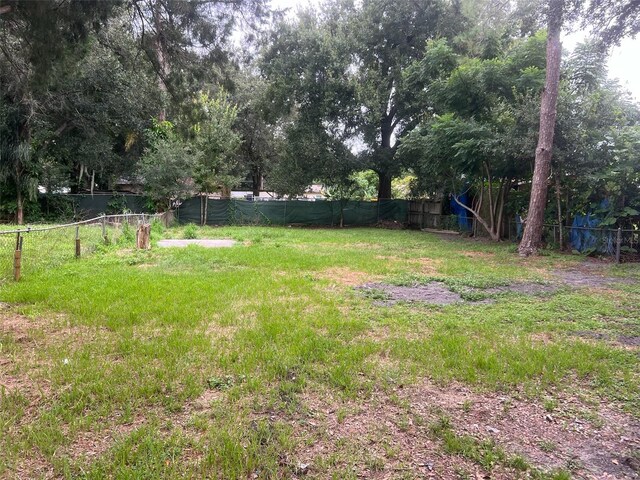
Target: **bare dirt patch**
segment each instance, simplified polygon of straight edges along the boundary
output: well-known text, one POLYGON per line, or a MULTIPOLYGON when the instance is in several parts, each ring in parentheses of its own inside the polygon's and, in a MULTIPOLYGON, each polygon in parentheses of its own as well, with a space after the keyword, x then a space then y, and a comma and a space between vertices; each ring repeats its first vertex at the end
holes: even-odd
POLYGON ((405 389, 403 394, 415 412, 426 417, 433 414, 434 410, 444 412, 449 416, 456 432, 469 435, 479 439, 491 439, 511 453, 521 454, 536 466, 544 470, 552 468, 570 469, 577 478, 594 479, 604 479, 611 478, 626 479, 638 478, 639 474, 634 466, 640 446, 640 421, 628 415, 623 414, 604 404, 598 405, 596 414, 587 419, 579 413, 592 410, 575 398, 561 395, 552 411, 538 403, 497 394, 478 394, 461 385, 452 384, 444 388, 425 382, 423 384, 405 389))
POLYGON ((633 349, 640 347, 640 336, 634 335, 626 335, 622 334, 616 335, 608 332, 588 331, 575 331, 570 334, 582 339, 591 340, 604 341, 612 344, 616 346, 620 346, 633 349))
MULTIPOLYGON (((563 288, 578 289, 590 289, 596 293, 620 298, 621 291, 616 289, 619 285, 635 283, 635 279, 606 276, 602 274, 602 267, 598 264, 586 264, 577 269, 563 270, 558 269, 544 272, 550 280, 544 283, 538 282, 515 282, 505 285, 483 288, 459 286, 452 288, 444 282, 434 281, 429 283, 398 286, 380 282, 375 284, 371 282, 362 284, 356 288, 366 296, 373 299, 378 306, 387 306, 402 302, 419 302, 436 305, 446 305, 459 302, 468 301, 475 303, 492 303, 494 297, 510 293, 532 296, 542 296, 552 294, 563 288)), ((435 273, 437 262, 425 258, 413 260, 419 263, 424 261, 428 273, 435 273)), ((635 342, 635 339, 627 340, 621 343, 635 342)))
POLYGON ((382 283, 370 283, 362 285, 359 289, 367 296, 374 299, 374 305, 387 306, 395 304, 399 302, 420 302, 438 305, 446 305, 463 301, 461 295, 453 292, 442 282, 431 282, 425 285, 403 286, 399 286, 382 283))
POLYGON ((80 432, 76 436, 73 442, 67 447, 56 453, 62 457, 68 457, 73 460, 83 459, 88 460, 94 459, 104 454, 119 441, 130 435, 131 433, 145 424, 146 420, 144 416, 138 416, 129 423, 113 425, 101 430, 80 432))
POLYGON ((509 285, 486 288, 460 287, 455 291, 443 282, 434 281, 424 284, 416 284, 405 286, 401 286, 382 283, 367 283, 360 286, 358 290, 368 297, 373 299, 376 306, 389 306, 401 302, 417 302, 435 305, 446 305, 468 301, 475 303, 490 303, 494 300, 490 297, 510 293, 514 293, 533 296, 550 294, 558 290, 558 285, 528 282, 514 283, 509 285), (467 301, 466 296, 472 299, 467 301))
POLYGON ((599 269, 595 267, 590 268, 584 267, 579 269, 565 270, 553 270, 551 273, 559 282, 574 288, 589 288, 608 289, 617 285, 634 283, 634 280, 630 278, 613 277, 601 275, 599 269))
POLYGON ((436 441, 430 437, 425 426, 396 402, 391 401, 387 395, 375 395, 369 400, 354 402, 342 402, 332 397, 329 392, 316 393, 306 392, 301 400, 306 412, 305 418, 295 422, 296 436, 302 440, 299 447, 294 453, 297 465, 306 465, 311 478, 328 478, 339 471, 348 471, 360 478, 382 479, 401 478, 406 474, 415 474, 422 478, 457 478, 462 471, 471 474, 480 472, 479 468, 464 458, 455 458, 443 452, 436 441))
POLYGON ((20 480, 25 479, 35 479, 35 478, 48 480, 49 479, 57 478, 54 472, 53 466, 44 457, 41 452, 34 448, 25 455, 28 460, 21 461, 16 466, 12 468, 14 476, 1 477, 3 478, 20 480))
POLYGON ((387 479, 396 478, 489 478, 497 480, 531 477, 501 462, 496 463, 488 470, 462 455, 446 452, 444 442, 432 431, 432 426, 444 417, 449 418, 454 433, 462 437, 488 442, 505 451, 507 458, 522 456, 529 465, 541 471, 569 470, 574 478, 594 480, 639 478, 637 457, 640 446, 640 421, 605 405, 589 407, 576 397, 557 395, 555 407, 551 412, 538 402, 514 396, 494 393, 479 393, 457 383, 441 386, 425 381, 417 385, 396 389, 392 392, 377 391, 369 398, 356 401, 339 399, 324 391, 305 392, 300 399, 303 411, 294 418, 294 431, 301 444, 293 454, 297 465, 305 465, 311 478, 323 478, 341 471, 349 471, 359 478, 387 479))
POLYGON ((16 342, 22 342, 30 340, 31 336, 30 331, 37 327, 42 326, 42 322, 27 317, 14 312, 11 305, 4 303, 0 303, 0 334, 11 335, 16 342))

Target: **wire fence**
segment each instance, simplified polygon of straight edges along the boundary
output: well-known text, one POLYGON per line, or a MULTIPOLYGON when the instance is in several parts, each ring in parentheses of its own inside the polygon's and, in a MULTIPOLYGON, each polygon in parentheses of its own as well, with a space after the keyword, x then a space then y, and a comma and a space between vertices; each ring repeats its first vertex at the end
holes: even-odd
POLYGON ((84 221, 61 225, 28 227, 15 229, 0 229, 0 284, 12 279, 16 280, 47 268, 53 268, 73 259, 89 255, 106 245, 134 241, 138 225, 150 223, 153 219, 164 220, 163 215, 135 214, 121 214, 119 215, 104 215, 84 221))
MULTIPOLYGON (((564 250, 583 255, 597 255, 613 258, 617 263, 630 262, 640 262, 640 229, 617 229, 594 227, 566 226, 555 224, 544 224, 543 229, 543 243, 550 249, 564 250)), ((483 227, 464 216, 429 213, 425 212, 420 215, 418 223, 412 224, 422 229, 430 229, 475 234, 482 237, 485 233, 483 227)), ((504 223, 502 235, 504 239, 514 242, 519 242, 524 228, 523 224, 512 221, 504 223)))

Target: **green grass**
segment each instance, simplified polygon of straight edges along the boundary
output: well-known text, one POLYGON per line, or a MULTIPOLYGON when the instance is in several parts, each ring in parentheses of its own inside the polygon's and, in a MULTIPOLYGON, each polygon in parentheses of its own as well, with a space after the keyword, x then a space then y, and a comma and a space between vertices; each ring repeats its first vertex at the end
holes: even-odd
MULTIPOLYGON (((564 290, 547 297, 500 296, 491 304, 375 306, 375 300, 353 290, 350 275, 365 282, 368 278, 403 284, 437 277, 454 288, 502 285, 516 280, 543 281, 546 270, 572 266, 578 259, 553 254, 534 260, 518 259, 510 246, 448 239, 419 232, 369 229, 322 230, 282 228, 176 228, 167 231, 155 224, 152 238, 233 238, 239 242, 233 248, 207 249, 195 246, 139 252, 131 249, 132 232, 78 260, 63 257, 56 268, 28 268, 20 283, 6 282, 1 286, 0 300, 13 306, 7 314, 27 316, 26 341, 0 329, 0 359, 9 359, 5 372, 32 385, 24 393, 0 392, 0 476, 10 476, 35 457, 59 476, 89 478, 204 478, 281 478, 296 475, 296 456, 305 440, 296 427, 306 415, 305 398, 312 393, 330 391, 335 398, 358 402, 426 378, 444 385, 455 380, 481 390, 518 391, 540 400, 550 412, 557 408, 551 392, 560 387, 579 384, 587 394, 616 402, 634 415, 640 415, 637 352, 603 341, 587 342, 570 333, 576 331, 637 332, 640 289, 626 284, 620 295, 564 290), (88 435, 108 438, 96 456, 84 455, 80 440, 88 435), (194 401, 213 397, 207 408, 193 409, 194 401)), ((446 454, 460 454, 486 468, 492 462, 527 470, 524 461, 470 438, 460 438, 448 430, 450 438, 439 437, 446 454)), ((340 477, 344 465, 323 460, 326 470, 315 474, 340 477)), ((384 461, 372 455, 365 466, 371 473, 384 468, 384 461)), ((637 276, 638 267, 611 268, 612 275, 637 276)), ((340 410, 340 422, 349 415, 340 410)), ((59 241, 49 248, 54 255, 59 241)))

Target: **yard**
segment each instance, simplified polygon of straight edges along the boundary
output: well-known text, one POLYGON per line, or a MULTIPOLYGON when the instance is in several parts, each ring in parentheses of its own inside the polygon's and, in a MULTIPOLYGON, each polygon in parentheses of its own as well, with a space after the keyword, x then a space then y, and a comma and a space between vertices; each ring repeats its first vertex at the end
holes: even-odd
MULTIPOLYGON (((640 466, 640 266, 617 266, 553 253, 537 258, 519 259, 514 247, 411 231, 372 229, 318 229, 229 227, 197 229, 198 238, 236 239, 232 248, 155 248, 146 252, 116 246, 0 286, 0 478, 393 478, 496 479, 639 478, 640 466)), ((183 230, 175 228, 154 235, 182 239, 183 230)))

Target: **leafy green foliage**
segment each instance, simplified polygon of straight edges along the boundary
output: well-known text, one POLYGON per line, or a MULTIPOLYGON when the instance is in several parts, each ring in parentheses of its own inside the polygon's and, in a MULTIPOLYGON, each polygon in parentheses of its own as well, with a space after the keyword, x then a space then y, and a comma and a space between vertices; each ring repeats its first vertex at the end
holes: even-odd
POLYGON ((171 208, 172 202, 183 200, 193 194, 195 190, 192 178, 194 170, 203 153, 195 151, 176 136, 170 123, 166 122, 159 124, 149 133, 150 145, 145 151, 140 163, 139 172, 144 179, 146 194, 160 205, 166 208, 171 208))
POLYGON ((188 224, 183 230, 183 237, 186 239, 194 239, 198 238, 198 230, 195 224, 188 224))
POLYGON ((193 169, 193 178, 196 188, 203 193, 209 193, 221 190, 228 193, 240 180, 238 159, 235 154, 240 143, 240 138, 232 128, 237 117, 237 109, 227 99, 226 93, 222 89, 214 98, 205 93, 201 93, 197 99, 192 114, 192 125, 193 147, 199 154, 193 169))

